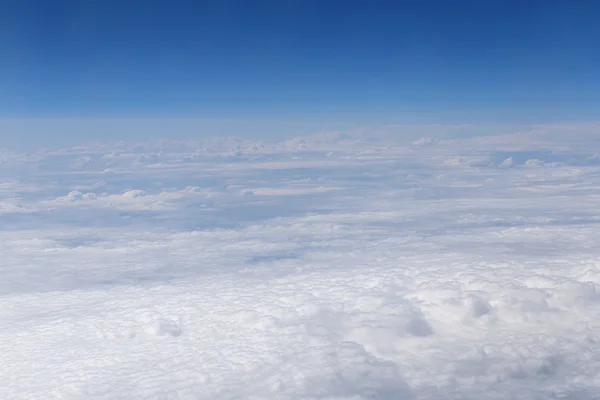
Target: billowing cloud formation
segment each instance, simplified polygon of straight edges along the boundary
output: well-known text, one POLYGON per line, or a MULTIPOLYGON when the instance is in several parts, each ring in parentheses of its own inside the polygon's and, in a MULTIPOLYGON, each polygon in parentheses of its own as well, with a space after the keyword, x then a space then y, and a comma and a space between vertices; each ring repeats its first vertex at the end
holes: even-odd
POLYGON ((539 128, 540 132, 453 140, 424 133, 421 140, 394 141, 384 134, 364 132, 313 136, 280 143, 255 143, 232 140, 84 147, 27 154, 9 153, 0 185, 0 293, 3 305, 0 326, 0 399, 66 398, 79 399, 147 398, 152 399, 414 399, 599 398, 600 249, 597 245, 600 219, 600 166, 592 161, 599 150, 592 134, 569 141, 555 131, 561 128, 539 128))

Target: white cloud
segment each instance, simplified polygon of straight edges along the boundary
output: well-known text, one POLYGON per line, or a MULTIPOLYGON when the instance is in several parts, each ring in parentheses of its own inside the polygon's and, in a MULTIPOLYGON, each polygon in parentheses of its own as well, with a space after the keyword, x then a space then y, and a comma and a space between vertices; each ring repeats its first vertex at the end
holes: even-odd
MULTIPOLYGON (((599 152, 585 137, 570 142, 555 134, 436 140, 435 146, 418 146, 356 133, 302 138, 282 145, 221 140, 212 143, 142 144, 117 148, 67 149, 12 159, 11 179, 1 177, 0 188, 0 293, 2 300, 0 327, 0 399, 54 398, 93 399, 136 398, 193 399, 236 398, 318 399, 416 399, 597 398, 599 394, 600 251, 597 245, 600 223, 600 166, 589 161, 599 152), (105 165, 74 172, 72 160, 88 165, 89 161, 110 160, 114 174, 100 174, 105 165), (137 163, 141 154, 160 154, 160 164, 137 163), (511 169, 500 164, 511 157, 511 169), (240 156, 227 157, 238 148, 240 156)), ((415 128, 420 136, 436 136, 415 128)))

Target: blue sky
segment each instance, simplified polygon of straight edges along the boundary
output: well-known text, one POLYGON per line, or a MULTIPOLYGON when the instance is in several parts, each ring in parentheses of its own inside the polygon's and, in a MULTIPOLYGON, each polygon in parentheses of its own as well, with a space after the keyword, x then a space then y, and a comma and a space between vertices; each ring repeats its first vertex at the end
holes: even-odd
POLYGON ((286 0, 264 1, 176 1, 0 0, 0 116, 6 118, 161 117, 308 119, 330 119, 396 123, 404 118, 416 120, 442 119, 468 121, 482 116, 487 119, 593 119, 600 93, 600 23, 600 5, 578 1, 497 0, 482 1, 380 1, 286 0))

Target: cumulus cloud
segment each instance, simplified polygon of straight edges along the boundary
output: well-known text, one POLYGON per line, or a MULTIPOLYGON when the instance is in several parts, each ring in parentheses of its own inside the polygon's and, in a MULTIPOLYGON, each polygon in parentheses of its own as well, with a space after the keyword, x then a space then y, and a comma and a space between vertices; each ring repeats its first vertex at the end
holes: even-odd
MULTIPOLYGON (((11 176, 0 181, 0 293, 4 310, 0 322, 0 358, 0 399, 59 397, 77 399, 151 398, 180 399, 249 398, 306 399, 478 399, 599 398, 599 380, 600 258, 598 243, 600 181, 595 149, 584 135, 571 144, 556 134, 515 134, 474 138, 436 138, 434 146, 387 140, 383 133, 356 132, 299 138, 285 143, 252 143, 231 139, 197 142, 54 150, 11 159, 11 176), (110 160, 113 174, 101 173, 106 164, 97 160, 110 160), (140 155, 161 154, 158 164, 151 157, 140 163, 140 155), (74 172, 74 163, 90 167, 74 172)), ((435 137, 435 132, 414 128, 415 137, 435 137)))

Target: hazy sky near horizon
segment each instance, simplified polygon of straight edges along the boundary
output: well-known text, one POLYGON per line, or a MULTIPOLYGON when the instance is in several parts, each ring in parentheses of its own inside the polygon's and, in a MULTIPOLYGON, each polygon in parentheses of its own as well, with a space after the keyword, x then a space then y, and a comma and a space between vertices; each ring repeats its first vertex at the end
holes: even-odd
MULTIPOLYGON (((198 118, 216 121, 259 119, 264 123, 254 129, 276 128, 273 121, 307 121, 304 130, 360 124, 442 121, 503 120, 594 120, 600 92, 599 26, 600 5, 579 1, 337 1, 143 1, 1 0, 0 27, 0 116, 5 136, 27 130, 27 120, 56 121, 48 125, 47 134, 59 135, 62 128, 56 120, 87 121, 88 132, 96 130, 91 124, 99 119, 130 118, 198 118)), ((209 130, 239 134, 242 129, 221 127, 209 130)))

